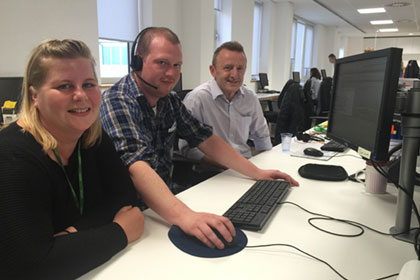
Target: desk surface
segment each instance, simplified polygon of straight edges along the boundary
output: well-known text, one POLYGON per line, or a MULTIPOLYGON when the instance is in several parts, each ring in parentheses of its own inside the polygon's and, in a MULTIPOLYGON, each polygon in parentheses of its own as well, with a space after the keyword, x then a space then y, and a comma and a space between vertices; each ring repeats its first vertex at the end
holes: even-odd
POLYGON ((278 98, 280 94, 278 93, 257 93, 257 98, 258 96, 259 101, 268 101, 272 100, 273 101, 278 99, 276 98, 278 98))
MULTIPOLYGON (((145 231, 142 237, 103 265, 85 275, 80 279, 251 279, 340 279, 333 271, 324 264, 290 248, 284 247, 246 248, 239 253, 228 257, 207 259, 190 256, 177 249, 170 241, 167 235, 170 225, 151 210, 145 210, 145 231)), ((261 233, 245 231, 248 238, 248 245, 279 243, 290 244, 328 262, 337 270, 348 279, 373 279, 399 272, 405 262, 416 258, 413 246, 388 236, 383 236, 368 230, 360 237, 352 238, 337 237, 317 230, 309 225, 307 219, 313 216, 292 205, 280 205, 261 233)), ((336 217, 357 221, 384 232, 394 225, 397 199, 395 188, 388 184, 388 194, 376 195, 366 193, 362 184, 349 181, 341 182, 327 182, 304 179, 298 175, 298 167, 310 162, 341 165, 351 174, 365 166, 364 161, 350 155, 356 155, 352 150, 340 157, 335 157, 326 162, 304 158, 292 157, 287 153, 283 153, 280 146, 275 146, 273 150, 262 153, 250 159, 261 168, 276 168, 289 173, 300 182, 300 187, 292 188, 285 200, 294 202, 312 211, 336 217)), ((228 170, 178 195, 178 197, 194 210, 222 214, 255 182, 233 171, 228 170)), ((323 228, 342 233, 354 233, 358 230, 346 225, 332 222, 317 222, 323 228)), ((292 150, 301 149, 307 146, 294 140, 292 144, 292 150)), ((420 201, 419 191, 415 190, 415 201, 420 201)), ((319 148, 318 143, 307 144, 319 148)))

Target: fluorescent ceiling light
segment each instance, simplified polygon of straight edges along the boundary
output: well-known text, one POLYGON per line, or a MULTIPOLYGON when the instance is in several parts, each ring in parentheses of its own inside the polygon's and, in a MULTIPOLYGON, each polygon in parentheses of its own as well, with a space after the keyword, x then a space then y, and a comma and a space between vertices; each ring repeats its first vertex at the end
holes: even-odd
POLYGON ((393 21, 391 20, 373 20, 375 21, 371 21, 369 22, 373 25, 380 25, 393 24, 393 21))
POLYGON ((361 14, 379 13, 384 13, 385 11, 386 10, 382 7, 383 8, 373 8, 361 9, 357 9, 357 11, 361 14))
POLYGON ((389 28, 387 29, 379 29, 379 32, 398 32, 398 28, 389 28))

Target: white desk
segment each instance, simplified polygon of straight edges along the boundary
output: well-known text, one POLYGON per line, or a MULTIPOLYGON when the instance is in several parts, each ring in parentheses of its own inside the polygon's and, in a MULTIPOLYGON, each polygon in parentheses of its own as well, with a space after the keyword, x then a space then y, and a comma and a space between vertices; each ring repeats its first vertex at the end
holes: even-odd
MULTIPOLYGON (((170 226, 152 211, 148 209, 145 213, 145 231, 142 237, 103 265, 85 275, 80 279, 256 279, 341 279, 325 265, 295 250, 284 247, 274 247, 253 249, 247 248, 237 254, 227 257, 212 259, 207 259, 190 256, 177 249, 168 239, 167 234, 170 226)), ((404 263, 416 257, 412 245, 387 236, 382 236, 367 230, 361 237, 349 238, 333 236, 317 230, 306 223, 310 215, 291 205, 282 205, 277 210, 262 232, 245 231, 248 238, 248 245, 275 243, 285 243, 293 245, 328 262, 348 279, 373 279, 399 272, 404 263)), ((300 182, 300 186, 291 190, 285 200, 295 202, 312 211, 359 222, 385 232, 394 225, 396 206, 396 190, 389 185, 387 195, 373 195, 365 192, 363 185, 349 181, 343 182, 327 182, 310 180, 300 177, 297 170, 301 165, 316 161, 303 158, 291 157, 278 146, 271 151, 257 155, 251 160, 261 168, 276 168, 289 173, 300 182)), ((194 210, 223 214, 254 182, 235 172, 228 170, 178 195, 178 197, 194 210)), ((364 161, 350 156, 345 156, 318 163, 342 165, 350 175, 364 166, 364 161)), ((353 233, 358 230, 349 226, 329 222, 324 224, 324 228, 343 233, 353 233)), ((304 145, 293 141, 291 149, 301 149, 304 145)), ((420 201, 419 191, 417 189, 415 195, 416 201, 420 201)), ((320 146, 317 142, 311 146, 320 146)))
POLYGON ((259 101, 273 101, 277 100, 280 94, 281 93, 257 93, 257 98, 258 96, 259 101))

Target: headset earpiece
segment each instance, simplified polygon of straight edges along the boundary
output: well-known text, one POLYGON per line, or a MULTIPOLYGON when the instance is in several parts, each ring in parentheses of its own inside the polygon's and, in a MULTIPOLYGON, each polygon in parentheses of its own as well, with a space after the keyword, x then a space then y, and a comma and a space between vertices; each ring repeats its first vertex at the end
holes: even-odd
POLYGON ((133 71, 141 71, 143 66, 143 62, 142 58, 138 55, 134 55, 131 60, 131 64, 130 65, 133 71))
POLYGON ((148 27, 144 29, 138 34, 133 43, 133 45, 131 49, 131 58, 130 67, 131 67, 133 71, 141 71, 143 66, 143 62, 142 58, 138 55, 136 54, 137 50, 136 48, 138 44, 141 40, 143 36, 148 30, 153 29, 153 27, 148 27))

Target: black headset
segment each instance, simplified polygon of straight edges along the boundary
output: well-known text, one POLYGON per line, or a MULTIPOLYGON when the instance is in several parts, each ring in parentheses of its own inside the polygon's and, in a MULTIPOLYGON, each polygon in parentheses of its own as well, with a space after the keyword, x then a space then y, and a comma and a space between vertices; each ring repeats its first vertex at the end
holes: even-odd
POLYGON ((153 27, 148 27, 144 29, 136 36, 136 37, 133 43, 133 45, 131 51, 131 56, 130 67, 131 67, 133 71, 141 71, 143 67, 143 62, 142 58, 138 55, 136 54, 138 43, 142 38, 144 34, 148 32, 150 30, 155 28, 153 27))
POLYGON ((155 29, 155 27, 148 27, 144 29, 136 36, 136 37, 133 43, 133 45, 131 51, 131 57, 130 66, 132 69, 135 75, 144 83, 150 87, 154 88, 155 90, 159 88, 158 87, 148 82, 141 77, 137 72, 138 71, 142 71, 143 66, 143 62, 142 58, 138 55, 136 53, 136 47, 138 46, 138 42, 141 40, 145 33, 152 29, 155 29))

